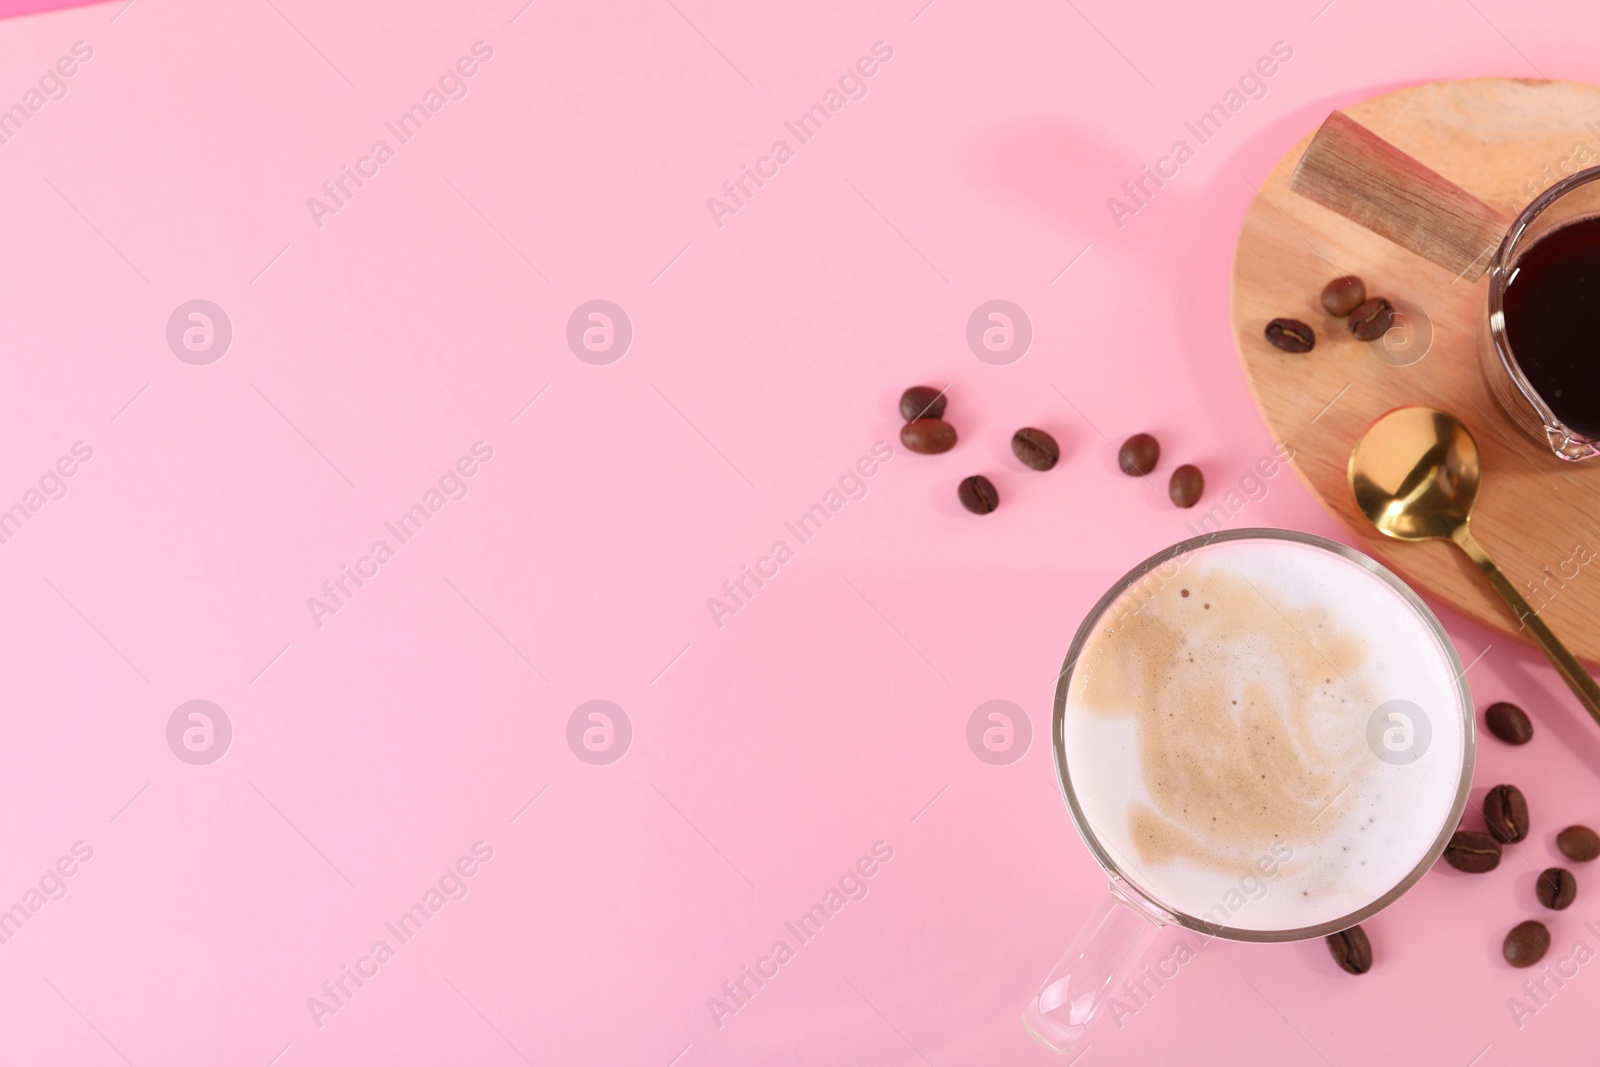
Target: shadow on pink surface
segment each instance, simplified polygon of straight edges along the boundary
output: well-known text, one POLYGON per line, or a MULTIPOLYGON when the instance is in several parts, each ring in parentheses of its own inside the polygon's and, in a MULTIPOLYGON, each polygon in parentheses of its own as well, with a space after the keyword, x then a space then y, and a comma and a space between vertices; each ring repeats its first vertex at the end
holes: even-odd
POLYGON ((84 6, 88 6, 92 3, 102 3, 106 0, 0 0, 0 18, 10 18, 84 6))

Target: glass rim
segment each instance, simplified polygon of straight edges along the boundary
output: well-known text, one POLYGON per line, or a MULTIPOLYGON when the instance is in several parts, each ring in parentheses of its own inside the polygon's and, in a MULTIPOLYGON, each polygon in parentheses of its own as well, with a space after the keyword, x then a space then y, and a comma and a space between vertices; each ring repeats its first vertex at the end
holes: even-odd
POLYGON ((1443 625, 1412 588, 1381 564, 1352 547, 1317 535, 1276 528, 1245 528, 1205 534, 1181 541, 1147 558, 1114 583, 1087 614, 1071 644, 1058 679, 1051 729, 1058 782, 1078 833, 1104 871, 1111 876, 1114 891, 1135 895, 1137 904, 1152 910, 1160 919, 1201 933, 1236 941, 1264 943, 1306 940, 1343 931, 1382 911, 1410 889, 1435 864, 1459 825, 1469 796, 1475 761, 1475 714, 1465 670, 1443 625), (1241 540, 1286 541, 1327 551, 1355 563, 1390 586, 1420 616, 1455 673, 1454 687, 1463 728, 1461 768, 1451 809, 1432 845, 1409 873, 1377 899, 1339 918, 1310 926, 1279 930, 1254 930, 1221 925, 1191 916, 1157 899, 1129 875, 1098 839, 1079 803, 1067 765, 1064 734, 1066 704, 1078 657, 1106 611, 1141 579, 1163 563, 1216 543, 1241 540))
POLYGON ((1580 170, 1556 182, 1533 199, 1516 217, 1497 249, 1488 269, 1489 287, 1487 306, 1489 337, 1502 369, 1542 423, 1552 449, 1564 459, 1580 459, 1600 455, 1600 440, 1587 436, 1566 425, 1531 384, 1514 356, 1505 324, 1504 299, 1513 271, 1512 255, 1520 249, 1528 230, 1539 216, 1569 193, 1600 178, 1600 165, 1580 170))

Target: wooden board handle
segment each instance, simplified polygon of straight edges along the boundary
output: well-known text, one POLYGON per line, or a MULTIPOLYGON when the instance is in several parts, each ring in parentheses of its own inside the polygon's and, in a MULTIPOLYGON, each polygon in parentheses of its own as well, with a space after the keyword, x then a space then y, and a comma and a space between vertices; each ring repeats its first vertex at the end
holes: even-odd
POLYGON ((1483 275, 1511 224, 1505 216, 1338 111, 1333 111, 1313 138, 1289 181, 1291 189, 1471 282, 1483 275))

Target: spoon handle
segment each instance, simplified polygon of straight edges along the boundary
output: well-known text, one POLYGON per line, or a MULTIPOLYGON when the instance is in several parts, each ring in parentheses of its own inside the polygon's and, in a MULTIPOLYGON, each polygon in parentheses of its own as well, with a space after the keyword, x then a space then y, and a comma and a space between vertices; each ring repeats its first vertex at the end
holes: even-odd
POLYGON ((1452 535, 1452 539, 1473 561, 1515 614, 1522 626, 1526 627, 1592 717, 1600 724, 1600 688, 1592 677, 1505 577, 1472 536, 1464 522, 1452 535))

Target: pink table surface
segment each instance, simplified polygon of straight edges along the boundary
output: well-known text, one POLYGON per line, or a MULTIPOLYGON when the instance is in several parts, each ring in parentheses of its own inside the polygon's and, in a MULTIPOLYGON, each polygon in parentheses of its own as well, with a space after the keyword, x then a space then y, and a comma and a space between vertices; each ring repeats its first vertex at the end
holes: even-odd
MULTIPOLYGON (((1290 473, 1243 481, 1272 444, 1241 380, 1227 326, 1228 264, 1254 181, 1329 109, 1416 80, 1483 75, 1600 79, 1592 6, 1495 0, 973 4, 970 0, 752 5, 690 0, 317 4, 301 0, 139 0, 24 16, 0 24, 0 102, 23 106, 0 150, 5 236, 0 258, 0 507, 22 506, 0 551, 5 772, 0 779, 0 907, 21 906, 0 949, 0 1060, 21 1064, 1049 1064, 1017 1016, 1105 884, 1061 804, 1045 739, 1054 673, 1082 613, 1131 564, 1190 532, 1164 493, 1173 464, 1199 463, 1230 527, 1268 524, 1344 536, 1290 473), (1293 54, 1137 213, 1114 221, 1107 204, 1278 43, 1293 54), (899 447, 895 397, 914 381, 948 387, 959 447, 930 459, 899 447), (965 733, 974 708, 1000 698, 1024 708, 1033 743, 1007 766, 976 759, 965 733), (1005 366, 979 360, 964 336, 973 309, 999 298, 1025 309, 1032 344, 1005 366), (220 707, 233 734, 221 760, 191 765, 167 740, 174 709, 194 699, 220 707), (232 342, 179 359, 165 334, 175 308, 198 298, 224 310, 232 342), (568 318, 596 298, 624 309, 632 341, 597 354, 567 344, 568 318), (614 702, 609 765, 581 761, 568 722, 591 699, 614 702), (1119 475, 1109 441, 1147 429, 1165 446, 1159 478, 1119 475), (1006 443, 1026 423, 1056 434, 1065 457, 1051 474, 1024 471, 1006 443), (874 848, 829 923, 804 944, 786 930, 874 848), (959 510, 954 485, 977 471, 995 480, 1003 505, 984 520, 959 510), (770 974, 735 1013, 708 1007, 749 965, 770 974), (767 570, 734 614, 707 607, 748 566, 767 570), (804 544, 785 527, 818 503, 837 507, 804 544), (804 142, 787 128, 816 103, 837 105, 804 142), (403 541, 385 527, 420 502, 428 522, 403 541), (386 128, 419 101, 427 122, 403 141, 386 128), (368 174, 332 201, 322 189, 348 165, 368 174), (402 939, 390 927, 418 903, 427 920, 402 939), (767 175, 730 201, 743 165, 767 175)), ((1437 871, 1368 926, 1378 965, 1359 980, 1338 972, 1321 943, 1210 946, 1093 1032, 1084 1063, 1569 1063, 1591 1040, 1600 912, 1590 892, 1551 922, 1553 979, 1499 961, 1504 930, 1539 911, 1532 886, 1565 823, 1600 823, 1600 737, 1536 653, 1445 612, 1479 703, 1512 698, 1535 710, 1540 735, 1523 750, 1484 740, 1473 793, 1512 780, 1528 793, 1536 832, 1489 877, 1437 871)))

